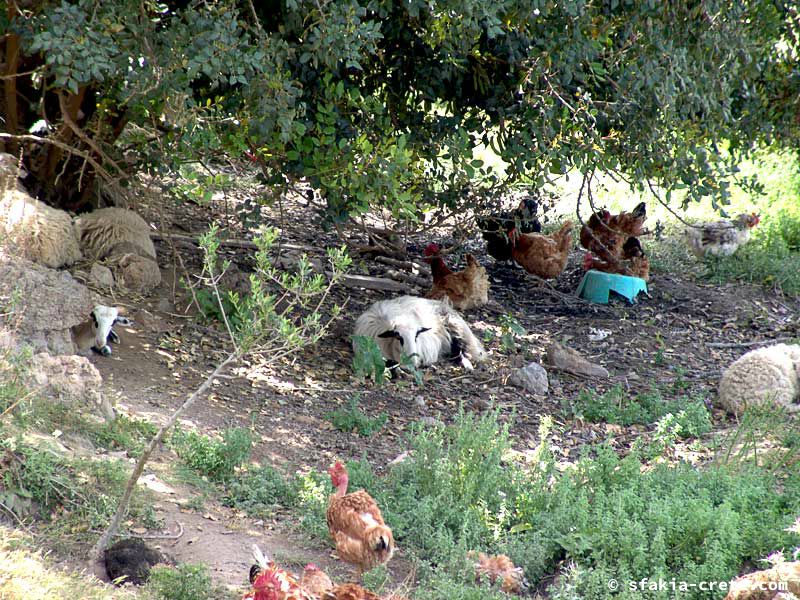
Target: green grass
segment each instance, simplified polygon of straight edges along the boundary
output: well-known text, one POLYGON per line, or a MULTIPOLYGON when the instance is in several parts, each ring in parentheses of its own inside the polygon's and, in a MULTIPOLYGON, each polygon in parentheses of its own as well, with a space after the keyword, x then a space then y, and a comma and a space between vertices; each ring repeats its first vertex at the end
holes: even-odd
POLYGON ((170 443, 178 455, 186 464, 199 473, 214 481, 221 482, 229 480, 234 474, 236 468, 242 465, 249 457, 253 442, 252 434, 248 430, 240 428, 231 428, 224 431, 221 440, 209 437, 190 430, 175 429, 171 437, 170 443))
POLYGON ((679 415, 678 420, 682 427, 683 437, 696 437, 711 430, 711 422, 709 413, 702 399, 679 396, 673 399, 666 399, 659 389, 652 389, 648 392, 635 395, 628 394, 621 386, 617 385, 601 395, 590 389, 583 389, 576 399, 572 400, 565 409, 572 418, 582 418, 590 422, 604 422, 628 426, 636 424, 652 424, 669 414, 679 415))
POLYGON ((157 566, 152 569, 146 587, 156 600, 220 600, 224 598, 233 598, 237 597, 218 586, 214 585, 207 568, 202 565, 182 564, 176 567, 157 566))
MULTIPOLYGON (((503 595, 477 587, 465 554, 470 550, 508 553, 534 583, 557 572, 563 564, 575 565, 570 577, 559 579, 554 592, 565 598, 569 585, 577 598, 609 598, 607 580, 632 581, 647 577, 677 578, 691 582, 729 580, 743 566, 773 551, 792 548, 800 542, 784 530, 800 513, 800 474, 770 473, 741 464, 702 469, 683 463, 651 465, 637 449, 622 459, 608 446, 588 447, 584 458, 570 468, 559 470, 547 446, 547 425, 542 429, 542 443, 526 467, 509 459, 510 442, 507 426, 498 425, 495 413, 481 417, 459 413, 453 426, 416 429, 410 438, 411 456, 379 478, 366 461, 348 463, 352 489, 365 488, 375 497, 405 554, 418 566, 419 584, 415 597, 428 600, 498 598, 503 595)), ((297 514, 308 534, 327 540, 324 513, 331 488, 324 474, 312 473, 283 480, 272 472, 267 478, 274 491, 268 501, 284 502, 297 514)), ((622 590, 617 598, 657 598, 661 595, 622 590)), ((689 592, 686 598, 702 598, 701 594, 689 592)))
POLYGON ((372 417, 367 416, 358 406, 358 395, 354 395, 345 406, 338 408, 327 415, 326 419, 332 423, 338 429, 346 433, 355 432, 364 437, 368 437, 382 429, 387 420, 387 416, 384 412, 372 417))

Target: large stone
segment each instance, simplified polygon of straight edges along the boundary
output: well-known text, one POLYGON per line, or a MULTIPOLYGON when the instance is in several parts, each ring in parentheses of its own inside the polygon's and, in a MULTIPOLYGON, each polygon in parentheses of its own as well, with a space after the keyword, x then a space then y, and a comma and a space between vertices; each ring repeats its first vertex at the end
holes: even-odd
POLYGON ((547 395, 549 388, 549 383, 547 371, 542 366, 534 362, 532 362, 524 367, 515 370, 511 375, 509 379, 510 383, 536 395, 547 395))
POLYGON ((24 375, 25 383, 47 399, 79 408, 86 408, 108 420, 115 418, 115 412, 111 403, 104 394, 102 377, 92 363, 85 357, 74 355, 51 356, 45 352, 34 355, 29 366, 24 375))
POLYGON ((85 322, 94 306, 100 302, 99 297, 77 281, 67 272, 53 270, 0 250, 0 302, 5 308, 6 315, 3 319, 5 326, 14 333, 20 342, 30 344, 36 351, 48 351, 54 354, 73 354, 75 350, 70 331, 72 327, 85 322))
POLYGON ((558 370, 580 375, 584 375, 597 378, 609 378, 609 372, 600 365, 594 364, 583 357, 576 351, 555 342, 547 349, 547 364, 558 370))

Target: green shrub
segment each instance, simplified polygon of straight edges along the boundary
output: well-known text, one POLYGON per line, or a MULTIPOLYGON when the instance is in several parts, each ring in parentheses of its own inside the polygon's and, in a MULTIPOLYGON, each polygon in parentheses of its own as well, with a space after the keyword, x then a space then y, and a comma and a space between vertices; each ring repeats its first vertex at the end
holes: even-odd
POLYGON ((147 587, 157 600, 211 600, 219 597, 212 588, 212 581, 206 567, 201 565, 182 564, 176 567, 156 566, 151 570, 147 587))
POLYGON ((226 485, 223 500, 225 504, 245 511, 249 514, 262 518, 272 515, 276 506, 294 507, 298 500, 297 481, 286 477, 273 467, 267 465, 248 469, 230 480, 226 485))
POLYGON ((325 418, 329 421, 339 430, 349 433, 354 431, 362 436, 367 437, 379 431, 385 424, 387 420, 387 415, 383 413, 371 418, 366 415, 358 406, 358 395, 354 395, 345 406, 337 409, 328 414, 325 418))
POLYGON ((221 441, 192 431, 177 430, 172 434, 171 443, 176 452, 190 467, 214 481, 226 481, 232 477, 236 468, 241 465, 248 459, 253 444, 252 435, 248 430, 240 428, 233 428, 224 430, 221 441))
POLYGON ((677 415, 682 428, 680 437, 695 437, 711 430, 711 423, 709 414, 702 399, 682 397, 671 400, 665 399, 659 390, 653 389, 648 392, 636 395, 630 395, 618 384, 601 395, 590 389, 582 390, 577 399, 573 401, 566 410, 573 416, 583 418, 590 422, 605 422, 628 426, 635 424, 651 424, 671 413, 677 415))

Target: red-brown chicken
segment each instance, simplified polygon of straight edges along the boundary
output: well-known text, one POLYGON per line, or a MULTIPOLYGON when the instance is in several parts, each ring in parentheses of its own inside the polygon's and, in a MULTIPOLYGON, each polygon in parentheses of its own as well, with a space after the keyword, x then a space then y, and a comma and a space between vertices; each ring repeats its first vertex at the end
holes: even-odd
POLYGON ((573 225, 571 221, 566 221, 559 230, 550 235, 532 233, 528 234, 520 234, 515 228, 508 233, 512 243, 512 258, 530 273, 545 279, 551 279, 556 277, 564 270, 572 244, 571 232, 573 225))
MULTIPOLYGON (((486 581, 492 584, 499 581, 502 590, 507 593, 521 594, 529 589, 529 584, 521 567, 516 567, 509 557, 503 554, 493 556, 489 556, 483 553, 479 553, 475 563, 476 577, 479 582, 486 581)), ((470 558, 475 558, 475 553, 469 553, 470 558)))
POLYGON ((250 568, 250 581, 253 588, 243 596, 242 600, 316 600, 316 598, 306 591, 292 574, 278 567, 262 553, 258 546, 254 546, 254 556, 256 563, 250 568))
POLYGON ((322 596, 322 600, 381 600, 381 598, 376 594, 356 584, 350 583, 346 583, 337 586, 322 596))
POLYGON ((305 568, 300 580, 301 587, 316 597, 322 597, 323 594, 333 589, 333 584, 329 576, 314 564, 308 564, 305 568))
POLYGON ((359 574, 390 561, 395 548, 392 530, 385 524, 380 510, 373 498, 364 489, 347 494, 348 475, 344 466, 338 461, 329 471, 333 485, 337 491, 331 496, 327 512, 327 522, 330 534, 336 545, 337 551, 341 559, 356 566, 359 574))
POLYGON ((604 261, 612 261, 620 258, 624 243, 628 238, 640 236, 644 230, 644 223, 646 219, 646 206, 644 201, 635 207, 630 213, 623 212, 612 216, 606 209, 593 214, 581 230, 580 241, 582 246, 604 261))
POLYGON ((465 269, 459 272, 454 272, 450 270, 439 255, 440 249, 437 244, 431 243, 423 250, 431 266, 433 285, 426 297, 441 300, 448 297, 455 309, 466 310, 484 305, 488 302, 489 279, 485 268, 481 266, 472 254, 465 255, 467 265, 465 269))
POLYGON ((587 252, 584 257, 583 269, 587 271, 592 269, 604 272, 624 275, 638 277, 646 281, 649 281, 649 272, 650 264, 648 259, 638 238, 630 237, 623 245, 620 258, 612 260, 603 260, 594 256, 591 252, 587 252))

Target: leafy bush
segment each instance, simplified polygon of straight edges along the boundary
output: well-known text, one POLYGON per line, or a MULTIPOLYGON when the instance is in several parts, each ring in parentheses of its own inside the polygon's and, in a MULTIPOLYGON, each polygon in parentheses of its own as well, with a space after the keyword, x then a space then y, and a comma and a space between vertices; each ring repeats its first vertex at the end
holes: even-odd
POLYGON ((247 429, 237 428, 233 428, 224 430, 221 441, 192 431, 177 430, 172 434, 171 443, 177 454, 193 469, 215 481, 226 481, 232 477, 236 468, 244 463, 249 457, 253 442, 251 433, 247 429))
POLYGON ((671 400, 666 400, 658 389, 634 396, 630 395, 618 384, 606 392, 598 395, 596 391, 589 389, 582 390, 578 397, 566 410, 574 416, 579 416, 591 422, 605 422, 623 425, 650 424, 670 413, 677 414, 682 426, 682 437, 695 437, 711 430, 710 417, 703 400, 682 397, 671 400))
POLYGON ((211 578, 206 567, 201 565, 182 564, 176 567, 156 566, 151 569, 147 585, 148 590, 159 600, 211 600, 219 597, 213 588, 211 578))
POLYGON ((383 413, 371 418, 366 415, 358 406, 358 395, 353 395, 346 405, 333 411, 327 415, 326 419, 330 421, 337 429, 349 433, 354 431, 362 436, 367 437, 379 431, 385 424, 387 420, 387 415, 383 413))
POLYGON ((375 384, 380 386, 385 382, 387 374, 385 366, 385 360, 377 343, 373 338, 366 336, 353 336, 354 354, 352 365, 354 373, 359 377, 364 377, 372 379, 375 384))
POLYGON ((272 467, 267 465, 250 468, 230 480, 225 487, 225 494, 222 501, 227 505, 238 508, 260 518, 264 518, 270 516, 276 506, 294 507, 298 500, 297 480, 288 478, 272 467))

